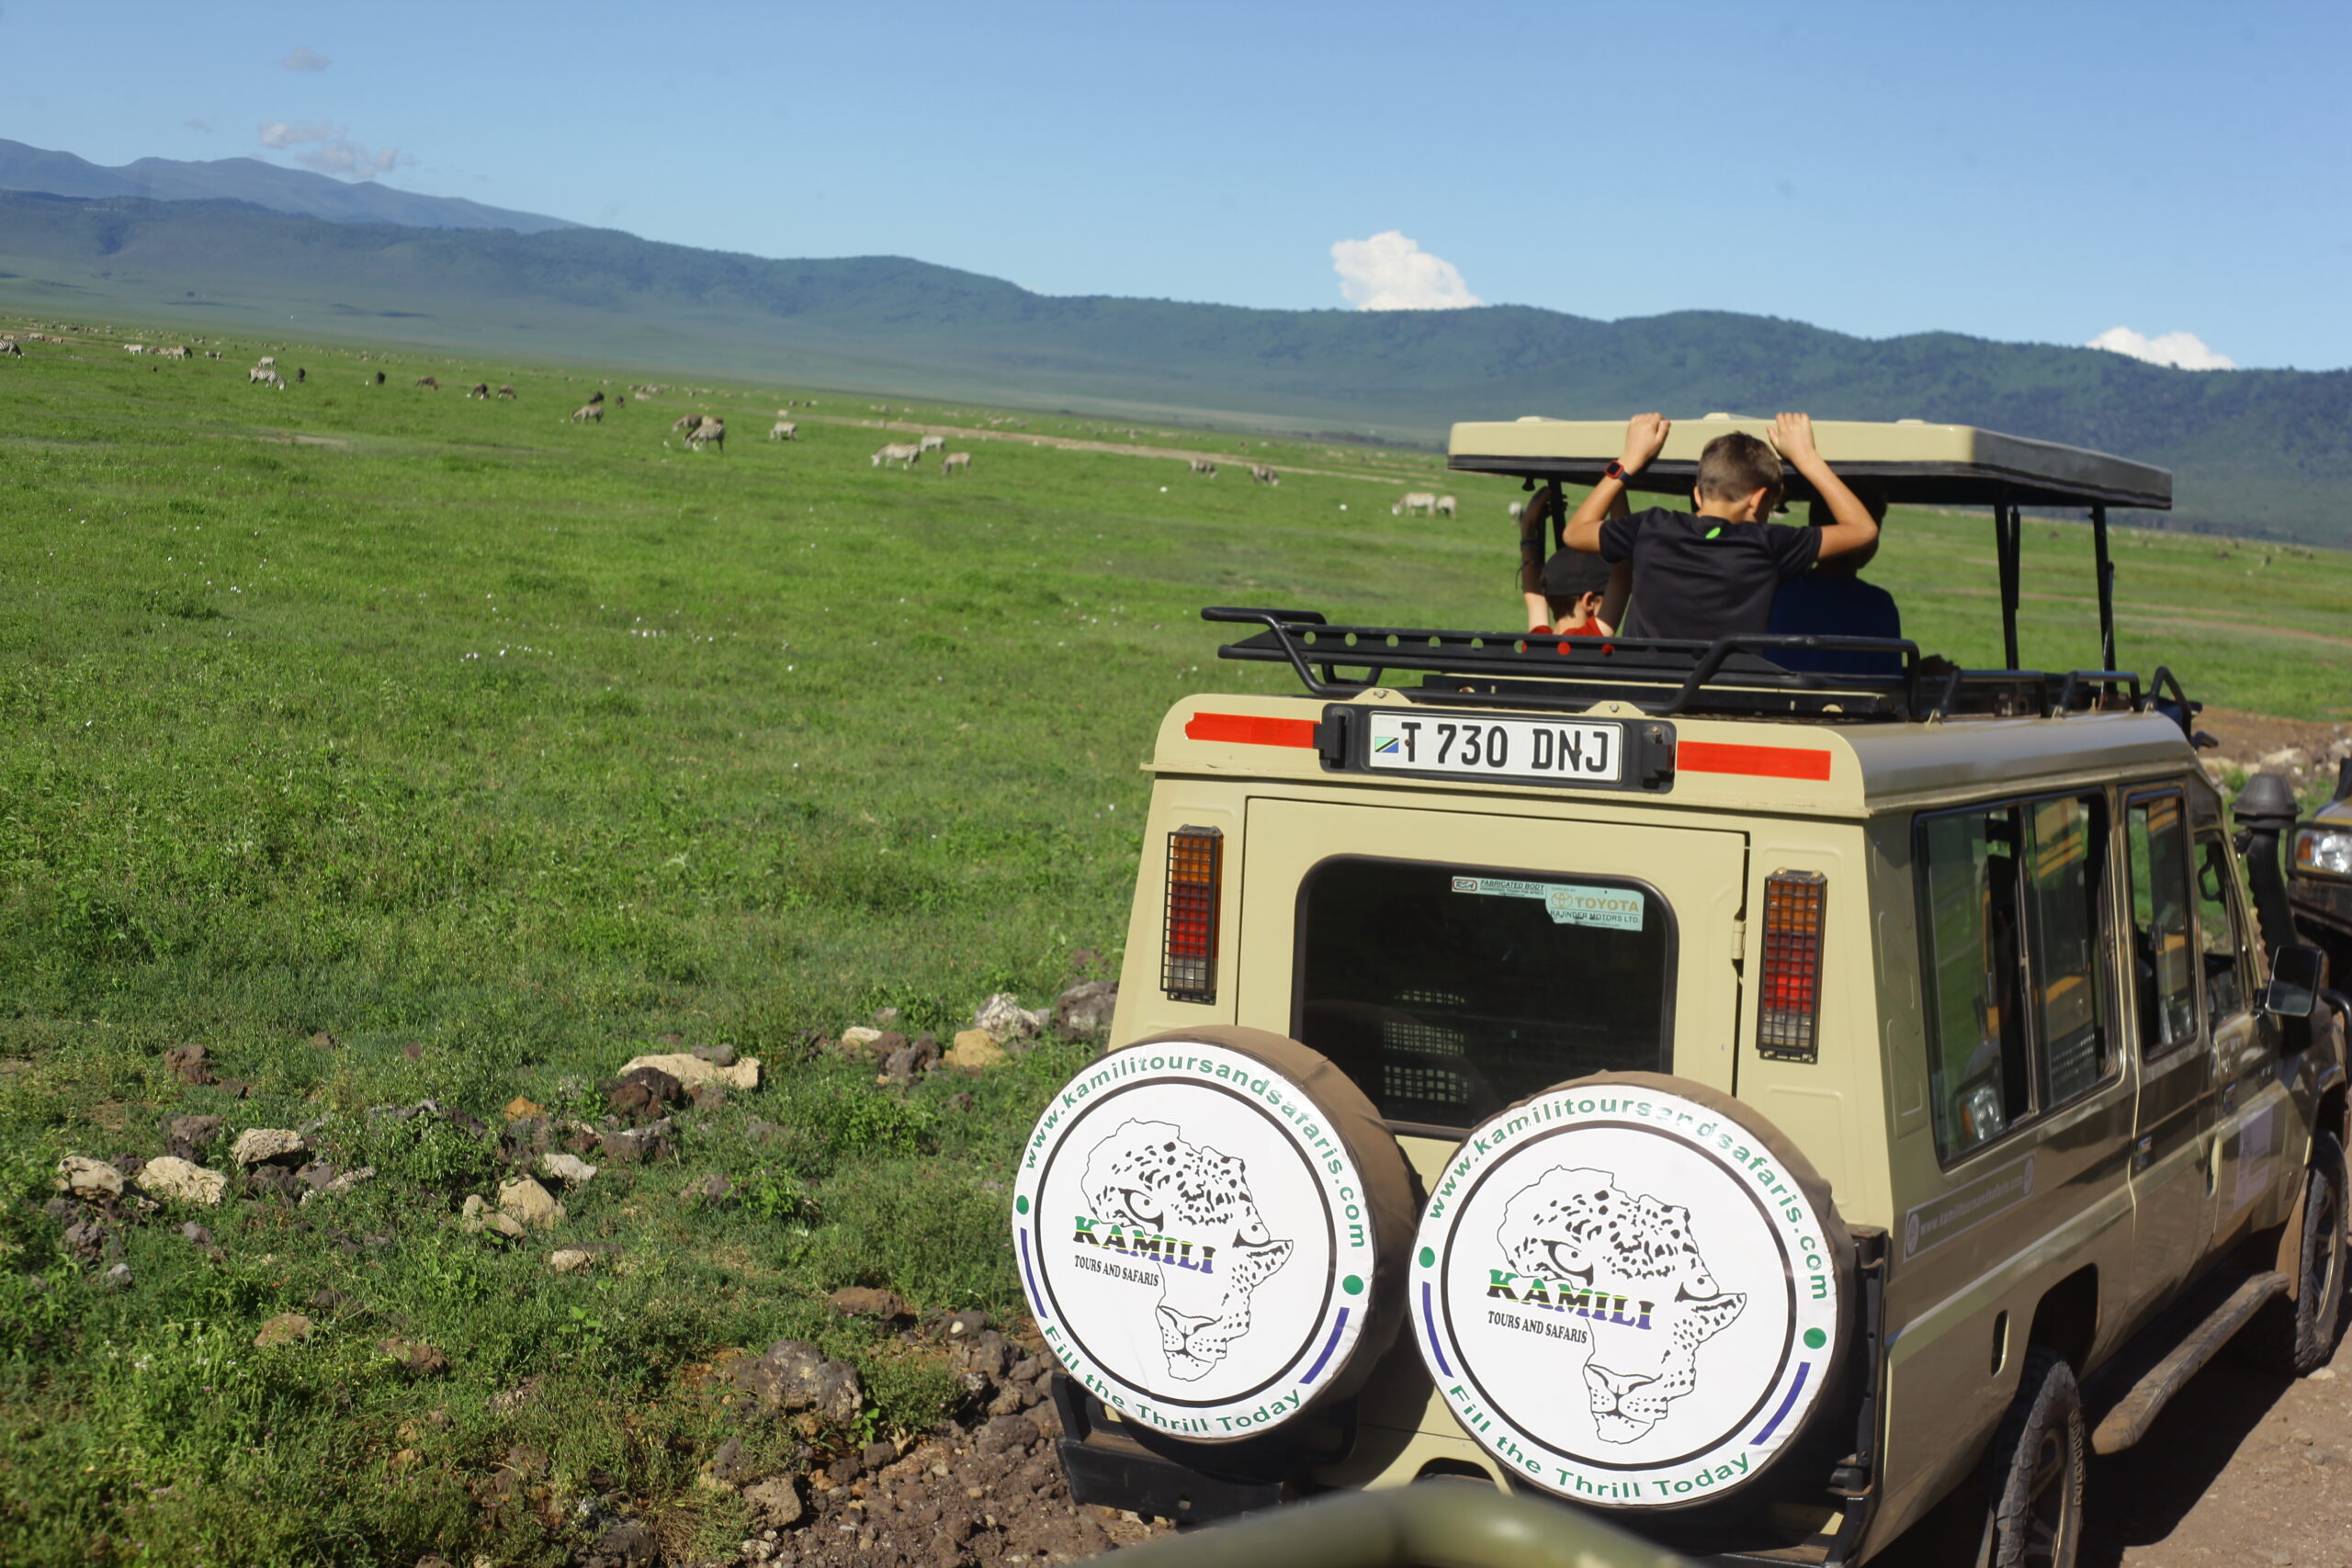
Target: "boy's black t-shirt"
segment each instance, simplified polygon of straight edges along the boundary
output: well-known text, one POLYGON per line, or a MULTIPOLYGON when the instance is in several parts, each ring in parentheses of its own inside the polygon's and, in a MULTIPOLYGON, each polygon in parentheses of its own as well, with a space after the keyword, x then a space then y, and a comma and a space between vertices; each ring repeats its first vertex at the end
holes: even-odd
POLYGON ((1633 561, 1632 598, 1624 636, 1709 641, 1725 636, 1767 632, 1778 586, 1809 570, 1818 557, 1819 532, 1815 528, 1761 523, 1731 523, 1686 512, 1652 508, 1603 523, 1600 553, 1606 561, 1633 561))

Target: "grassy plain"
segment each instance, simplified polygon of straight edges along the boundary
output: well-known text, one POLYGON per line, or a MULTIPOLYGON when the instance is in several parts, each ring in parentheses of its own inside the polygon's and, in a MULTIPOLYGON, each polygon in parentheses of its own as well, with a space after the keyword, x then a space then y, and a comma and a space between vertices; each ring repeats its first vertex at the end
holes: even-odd
MULTIPOLYGON (((1080 1048, 1044 1050, 1007 1072, 884 1094, 847 1063, 803 1059, 799 1040, 896 1006, 908 1027, 952 1029, 991 990, 1039 1003, 1086 965, 1116 966, 1155 726, 1181 692, 1281 687, 1272 670, 1216 664, 1204 603, 1294 604, 1387 624, 1508 626, 1515 603, 1505 487, 1459 478, 1459 521, 1392 519, 1393 495, 1444 478, 1432 456, 1022 415, 1027 434, 1182 446, 1285 467, 1279 488, 1191 478, 1178 460, 978 440, 969 476, 874 468, 876 399, 777 385, 632 399, 596 425, 565 420, 601 381, 586 371, 311 346, 231 344, 223 360, 156 365, 98 341, 0 361, 0 1558, 14 1562, 413 1562, 422 1552, 560 1562, 591 1498, 644 1509, 679 1543, 733 1540, 741 1505, 693 1481, 731 1420, 705 1378, 718 1351, 810 1333, 867 1372, 870 1431, 921 1427, 952 1397, 944 1373, 821 1313, 821 1292, 842 1282, 889 1285, 928 1308, 1015 1305, 999 1219, 1009 1150, 1080 1048), (667 1032, 733 1043, 788 1068, 777 1087, 689 1122, 676 1163, 610 1169, 573 1197, 567 1235, 621 1244, 626 1266, 552 1278, 537 1247, 504 1254, 454 1229, 452 1205, 492 1173, 469 1140, 389 1131, 367 1109, 431 1099, 493 1121, 512 1096, 589 1114, 596 1080, 667 1032), (43 1202, 59 1156, 158 1155, 161 1117, 217 1111, 233 1127, 309 1124, 376 1182, 299 1211, 238 1201, 204 1213, 210 1250, 156 1223, 119 1232, 128 1289, 72 1263, 43 1202), (244 1100, 173 1082, 160 1054, 192 1042, 254 1090, 244 1100), (344 1296, 304 1346, 256 1349, 254 1329, 328 1289, 344 1296), (688 406, 729 416, 729 451, 690 456, 667 433, 688 406), (499 1506, 496 1467, 520 1446, 547 1461, 531 1506, 499 1506), (390 1334, 440 1346, 448 1374, 419 1382, 374 1347, 390 1334), (310 377, 284 394, 245 387, 243 367, 269 349, 310 377), (761 440, 781 399, 814 397, 795 444, 761 440), (683 1195, 715 1169, 744 1195, 721 1208, 683 1195), (513 403, 461 398, 475 378, 519 388, 513 403)), ((2170 663, 2198 696, 2290 716, 2343 717, 2352 684, 2352 558, 2152 535, 2119 547, 2126 664, 2170 663)), ((1970 663, 1996 662, 1989 526, 1982 519, 1897 513, 1874 577, 1896 590, 1922 642, 1970 663)), ((2037 523, 2029 529, 2027 660, 2090 666, 2087 530, 2037 523)), ((892 404, 889 418, 980 426, 990 411, 892 404)))

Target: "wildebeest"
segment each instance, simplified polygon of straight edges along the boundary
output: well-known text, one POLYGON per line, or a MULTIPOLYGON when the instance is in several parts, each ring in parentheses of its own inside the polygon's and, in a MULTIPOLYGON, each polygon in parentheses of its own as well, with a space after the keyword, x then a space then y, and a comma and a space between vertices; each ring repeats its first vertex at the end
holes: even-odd
POLYGON ((689 433, 698 425, 705 416, 698 412, 690 412, 674 421, 671 428, 673 434, 680 433, 689 433))
POLYGON ((723 454, 725 428, 723 420, 716 416, 704 416, 696 426, 687 434, 686 441, 689 448, 699 451, 704 445, 717 446, 723 454))
POLYGON ((927 454, 935 450, 944 450, 944 436, 932 434, 922 436, 920 441, 918 449, 920 454, 927 454))
POLYGON ((604 412, 602 404, 588 403, 576 410, 570 417, 571 422, 575 423, 586 420, 601 423, 604 412))
POLYGON ((484 382, 473 384, 467 391, 467 398, 489 400, 491 394, 490 386, 484 382))
POLYGON ((155 349, 152 351, 156 356, 184 360, 192 357, 191 352, 187 347, 175 345, 155 349))
POLYGON ((274 356, 266 355, 260 358, 256 363, 261 368, 274 368, 277 363, 274 356))
POLYGON ((943 453, 942 465, 943 474, 968 471, 972 462, 972 455, 967 452, 943 453))
POLYGON ((877 468, 887 463, 903 463, 910 471, 922 454, 922 449, 917 446, 893 443, 883 446, 871 456, 870 465, 877 468))
POLYGON ((1457 505, 1457 498, 1451 494, 1442 494, 1436 497, 1433 505, 1433 513, 1442 513, 1450 518, 1456 516, 1457 505))
POLYGON ((275 370, 257 367, 249 372, 249 385, 256 384, 272 387, 282 391, 287 384, 282 377, 275 370))
POLYGON ((1276 470, 1267 465, 1252 465, 1250 473, 1253 482, 1269 485, 1279 485, 1280 476, 1276 470))
POLYGON ((593 403, 601 403, 605 401, 605 393, 600 389, 592 395, 589 401, 593 403))
POLYGON ((437 392, 440 389, 436 378, 428 375, 417 378, 414 385, 419 388, 434 390, 437 392))
POLYGON ((1190 460, 1190 471, 1196 475, 1202 475, 1213 479, 1216 476, 1217 468, 1215 462, 1205 458, 1194 457, 1190 460))
POLYGON ((773 441, 793 440, 797 438, 797 423, 792 421, 778 421, 772 426, 769 438, 773 441))
POLYGON ((381 387, 387 382, 387 373, 379 369, 374 375, 374 385, 381 387))
POLYGON ((515 389, 511 385, 503 385, 497 389, 496 394, 498 398, 505 400, 516 400, 518 396, 515 389))
POLYGON ((1407 493, 1392 505, 1392 515, 1433 513, 1439 499, 1434 492, 1418 491, 1407 493))
POLYGON ((22 350, 16 340, 12 338, 0 339, 0 355, 19 357, 23 356, 22 350))

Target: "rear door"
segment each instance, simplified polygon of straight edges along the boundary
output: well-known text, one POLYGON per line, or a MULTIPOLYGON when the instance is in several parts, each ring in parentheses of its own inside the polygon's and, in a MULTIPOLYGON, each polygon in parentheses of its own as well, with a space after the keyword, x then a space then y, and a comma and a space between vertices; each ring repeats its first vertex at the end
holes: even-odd
POLYGON ((1248 808, 1240 940, 1253 958, 1240 965, 1239 1017, 1250 1021, 1288 1020, 1288 1032, 1336 1060, 1394 1122, 1460 1132, 1503 1106, 1565 1079, 1600 1070, 1665 1070, 1730 1092, 1740 995, 1738 952, 1747 853, 1745 834, 1464 811, 1258 798, 1248 808), (1289 949, 1288 970, 1261 957, 1289 949))
POLYGON ((2278 1055, 2278 1025, 2256 1010, 2259 979, 2233 852, 2225 833, 2217 827, 2197 832, 2195 873, 2205 1018, 2211 1031, 2217 1090, 2213 1137, 2214 1240, 2224 1244, 2239 1232, 2271 1223, 2274 1190, 2279 1185, 2291 1100, 2286 1086, 2274 1070, 2278 1055))

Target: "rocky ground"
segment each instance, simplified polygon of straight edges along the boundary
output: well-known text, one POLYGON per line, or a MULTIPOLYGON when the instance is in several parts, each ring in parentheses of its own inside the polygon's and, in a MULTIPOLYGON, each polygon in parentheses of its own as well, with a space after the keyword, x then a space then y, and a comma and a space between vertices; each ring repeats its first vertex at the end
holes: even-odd
POLYGON ((2210 774, 2227 784, 2233 775, 2248 776, 2262 771, 2286 773, 2301 795, 2332 788, 2342 761, 2352 758, 2352 725, 2299 720, 2210 706, 2199 713, 2196 727, 2221 743, 2201 755, 2210 774))

